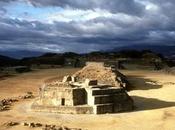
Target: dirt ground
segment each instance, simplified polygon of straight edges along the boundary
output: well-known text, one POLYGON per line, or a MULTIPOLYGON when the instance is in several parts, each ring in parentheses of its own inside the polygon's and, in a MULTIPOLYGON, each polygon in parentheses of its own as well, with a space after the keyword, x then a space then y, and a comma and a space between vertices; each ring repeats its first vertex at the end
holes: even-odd
MULTIPOLYGON (((100 115, 81 115, 59 114, 39 113, 35 113, 30 110, 30 105, 32 102, 32 100, 28 100, 22 101, 16 103, 12 106, 11 110, 7 111, 0 112, 0 130, 31 130, 32 128, 25 127, 21 125, 16 126, 12 127, 5 127, 3 124, 10 121, 25 122, 39 122, 45 124, 49 124, 64 125, 73 128, 82 128, 88 130, 145 130, 175 130, 175 76, 165 74, 161 72, 147 71, 122 71, 128 78, 132 86, 132 90, 128 94, 134 99, 135 105, 135 110, 132 112, 121 113, 100 115)), ((10 77, 4 80, 0 80, 0 99, 11 97, 19 96, 29 91, 33 91, 36 96, 37 94, 38 88, 43 82, 55 79, 54 77, 60 78, 67 74, 71 74, 77 71, 79 69, 50 69, 48 70, 43 70, 27 73, 14 77, 10 77)), ((41 128, 34 128, 34 130, 41 130, 41 128)))

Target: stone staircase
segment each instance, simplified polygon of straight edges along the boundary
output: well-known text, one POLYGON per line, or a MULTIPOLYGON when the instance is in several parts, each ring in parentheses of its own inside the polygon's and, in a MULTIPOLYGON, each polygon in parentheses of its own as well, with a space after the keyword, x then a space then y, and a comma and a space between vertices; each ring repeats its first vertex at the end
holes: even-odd
POLYGON ((111 113, 118 112, 123 110, 122 106, 127 106, 127 103, 130 103, 130 99, 128 99, 129 96, 127 95, 123 89, 119 88, 93 88, 86 91, 89 91, 88 96, 88 105, 89 105, 93 106, 93 113, 96 114, 100 114, 111 113))
POLYGON ((114 104, 113 103, 113 94, 117 92, 119 90, 115 89, 108 89, 110 88, 106 89, 97 88, 94 88, 87 90, 90 91, 88 95, 88 104, 93 106, 94 114, 99 114, 112 113, 113 111, 114 104))

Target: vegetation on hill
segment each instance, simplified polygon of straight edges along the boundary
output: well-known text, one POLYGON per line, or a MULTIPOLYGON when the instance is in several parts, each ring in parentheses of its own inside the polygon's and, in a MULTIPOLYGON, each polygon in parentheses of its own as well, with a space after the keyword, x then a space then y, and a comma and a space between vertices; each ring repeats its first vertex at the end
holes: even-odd
POLYGON ((5 56, 0 55, 0 66, 13 66, 17 65, 19 61, 15 59, 5 56))
POLYGON ((162 62, 166 63, 166 61, 168 65, 173 66, 175 65, 174 62, 170 61, 165 58, 160 54, 155 53, 149 50, 137 51, 139 50, 122 50, 124 51, 114 52, 103 52, 101 51, 93 52, 85 54, 79 54, 71 52, 61 53, 46 53, 40 56, 36 57, 22 58, 24 59, 18 60, 4 56, 0 56, 0 66, 30 66, 35 64, 36 65, 49 65, 70 66, 68 65, 72 66, 77 67, 84 63, 82 62, 89 61, 97 61, 112 60, 114 61, 123 59, 136 60, 140 60, 150 62, 162 62))

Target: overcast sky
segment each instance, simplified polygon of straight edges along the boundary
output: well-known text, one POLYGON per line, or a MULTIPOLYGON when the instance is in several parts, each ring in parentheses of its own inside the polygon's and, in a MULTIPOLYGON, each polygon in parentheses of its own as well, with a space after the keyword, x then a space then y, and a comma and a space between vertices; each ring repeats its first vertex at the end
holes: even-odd
POLYGON ((165 45, 170 46, 175 45, 175 0, 0 0, 0 50, 27 50, 47 52, 59 52, 72 51, 82 53, 92 51, 103 50, 126 46, 143 45, 165 45))

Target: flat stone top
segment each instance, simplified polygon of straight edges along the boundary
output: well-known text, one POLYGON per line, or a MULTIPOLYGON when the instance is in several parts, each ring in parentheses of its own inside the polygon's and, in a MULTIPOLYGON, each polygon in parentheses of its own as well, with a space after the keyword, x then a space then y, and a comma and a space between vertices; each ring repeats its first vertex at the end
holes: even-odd
POLYGON ((81 86, 85 83, 77 82, 73 82, 69 84, 71 84, 77 86, 81 86))
POLYGON ((89 66, 104 66, 104 62, 86 62, 86 65, 89 66))

